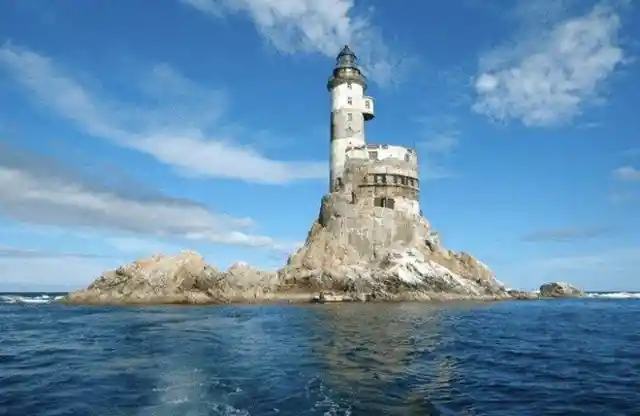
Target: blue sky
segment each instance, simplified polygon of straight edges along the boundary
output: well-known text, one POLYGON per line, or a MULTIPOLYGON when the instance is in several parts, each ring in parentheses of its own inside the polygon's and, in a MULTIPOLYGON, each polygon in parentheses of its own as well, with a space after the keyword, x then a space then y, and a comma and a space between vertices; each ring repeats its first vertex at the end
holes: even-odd
POLYGON ((327 187, 329 144, 329 99, 325 84, 340 48, 348 42, 358 55, 370 79, 369 94, 376 98, 376 119, 367 124, 367 142, 415 146, 421 159, 421 208, 448 248, 470 252, 485 262, 510 286, 531 289, 548 280, 567 280, 591 290, 640 290, 640 139, 638 132, 640 11, 632 1, 467 1, 443 2, 336 0, 140 0, 134 1, 6 0, 0 6, 0 290, 67 290, 86 285, 103 270, 155 252, 192 248, 202 253, 209 262, 222 268, 240 260, 270 269, 283 264, 290 249, 304 240, 327 187))

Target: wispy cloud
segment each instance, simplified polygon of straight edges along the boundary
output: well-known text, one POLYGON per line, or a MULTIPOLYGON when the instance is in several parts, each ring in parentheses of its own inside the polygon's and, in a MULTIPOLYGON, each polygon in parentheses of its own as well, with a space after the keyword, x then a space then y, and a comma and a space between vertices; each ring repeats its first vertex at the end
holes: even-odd
POLYGON ((166 65, 156 66, 140 88, 157 99, 135 104, 110 100, 80 83, 50 59, 35 52, 6 43, 0 49, 0 67, 4 67, 25 87, 32 93, 35 101, 53 110, 59 115, 75 123, 78 128, 92 136, 108 139, 121 146, 136 150, 150 155, 160 162, 175 168, 178 173, 190 176, 228 178, 268 184, 276 184, 299 180, 325 178, 327 174, 326 164, 322 162, 291 162, 271 159, 229 136, 230 130, 221 125, 220 118, 224 112, 224 100, 220 93, 195 84, 166 65))
POLYGON ((26 152, 18 152, 3 145, 0 149, 0 213, 10 218, 28 223, 110 230, 147 236, 183 238, 205 242, 265 248, 286 251, 289 247, 265 236, 250 234, 245 231, 254 225, 251 219, 234 217, 214 212, 204 206, 188 200, 172 198, 138 188, 129 190, 108 187, 95 180, 83 178, 80 173, 72 171, 51 159, 26 152))
POLYGON ((626 166, 622 166, 615 169, 612 173, 615 178, 620 180, 627 181, 640 181, 640 170, 633 167, 634 166, 627 165, 626 166))
MULTIPOLYGON (((520 120, 527 126, 543 126, 567 122, 582 112, 589 103, 601 102, 604 98, 600 91, 604 81, 624 62, 625 55, 617 40, 621 20, 615 9, 600 4, 584 15, 553 23, 545 35, 545 25, 539 26, 539 33, 528 32, 524 38, 515 40, 507 46, 491 51, 481 57, 475 84, 476 100, 472 107, 474 111, 501 122, 506 122, 513 119, 520 120)), ((565 11, 561 3, 557 13, 565 11)))
POLYGON ((415 120, 420 127, 422 138, 416 145, 421 161, 421 175, 424 180, 449 178, 455 174, 445 167, 447 158, 452 155, 460 147, 460 132, 457 126, 457 119, 450 115, 442 114, 438 116, 419 117, 415 120))
POLYGON ((242 13, 249 16, 262 36, 281 53, 309 52, 322 54, 334 58, 344 44, 351 44, 361 60, 365 70, 371 79, 383 85, 395 80, 414 60, 406 56, 397 55, 387 43, 379 30, 372 22, 370 16, 356 12, 354 0, 268 0, 181 0, 182 2, 217 19, 227 13, 242 13))
POLYGON ((622 152, 624 156, 628 157, 632 157, 632 158, 636 157, 640 157, 640 148, 630 148, 632 149, 628 149, 622 152))
POLYGON ((421 147, 430 154, 447 154, 451 152, 458 147, 459 143, 459 133, 455 131, 439 134, 432 137, 421 143, 421 147))
POLYGON ((0 246, 0 258, 5 258, 18 259, 23 258, 27 259, 40 258, 111 258, 116 256, 109 256, 100 254, 90 253, 70 252, 52 251, 28 248, 24 248, 7 246, 0 246))
POLYGON ((617 204, 622 204, 636 201, 640 200, 640 194, 635 192, 627 191, 616 191, 611 193, 609 197, 610 202, 617 204))
POLYGON ((525 242, 548 242, 552 241, 557 242, 567 242, 579 240, 591 239, 601 237, 609 234, 612 230, 607 227, 589 227, 585 228, 575 227, 566 227, 564 228, 556 228, 536 231, 523 236, 521 240, 525 242))
POLYGON ((594 254, 588 254, 573 256, 567 256, 553 257, 539 260, 534 263, 535 267, 541 269, 559 272, 578 271, 588 271, 592 273, 604 271, 602 269, 609 269, 609 271, 615 271, 618 269, 627 268, 629 262, 637 264, 640 257, 640 248, 636 247, 628 247, 626 248, 618 248, 594 254))

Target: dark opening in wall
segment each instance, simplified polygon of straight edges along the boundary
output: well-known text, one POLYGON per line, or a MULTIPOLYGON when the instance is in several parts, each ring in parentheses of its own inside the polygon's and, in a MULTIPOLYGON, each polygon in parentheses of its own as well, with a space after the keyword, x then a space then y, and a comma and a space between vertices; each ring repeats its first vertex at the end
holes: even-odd
POLYGON ((395 200, 392 198, 381 197, 377 197, 375 198, 374 199, 374 206, 377 207, 383 207, 391 209, 394 209, 395 205, 395 200))
POLYGON ((386 198, 384 202, 384 203, 387 208, 394 209, 395 205, 395 200, 392 198, 386 198))

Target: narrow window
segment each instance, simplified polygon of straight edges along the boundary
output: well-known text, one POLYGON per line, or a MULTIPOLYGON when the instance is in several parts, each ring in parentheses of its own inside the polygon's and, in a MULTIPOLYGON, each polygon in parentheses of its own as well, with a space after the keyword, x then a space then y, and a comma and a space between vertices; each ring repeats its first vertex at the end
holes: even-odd
POLYGON ((369 109, 370 107, 370 103, 367 99, 365 102, 365 108, 369 109))
POLYGON ((408 178, 404 176, 402 176, 401 179, 401 184, 403 185, 407 185, 407 180, 408 178))
POLYGON ((395 200, 392 198, 386 198, 385 203, 385 207, 392 209, 394 209, 395 205, 395 200))
POLYGON ((353 119, 353 114, 351 113, 347 113, 347 119, 348 121, 352 121, 353 119))
POLYGON ((400 182, 400 177, 397 175, 393 175, 394 180, 394 184, 399 184, 400 182))
POLYGON ((348 105, 352 105, 353 104, 352 97, 348 97, 347 100, 348 105))
POLYGON ((347 88, 350 89, 352 89, 352 83, 350 82, 347 83, 347 88))
POLYGON ((405 158, 404 158, 406 162, 409 162, 410 160, 410 156, 407 152, 407 154, 405 154, 405 158))

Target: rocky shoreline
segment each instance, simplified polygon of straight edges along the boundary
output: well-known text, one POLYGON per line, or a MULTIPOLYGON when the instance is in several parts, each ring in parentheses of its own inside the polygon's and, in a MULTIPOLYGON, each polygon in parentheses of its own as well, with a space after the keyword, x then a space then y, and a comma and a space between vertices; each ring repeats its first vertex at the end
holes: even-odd
POLYGON ((288 276, 285 269, 273 272, 264 272, 242 263, 235 264, 225 271, 221 271, 207 264, 202 256, 192 251, 184 251, 175 256, 157 255, 150 258, 138 260, 105 273, 93 282, 88 288, 70 293, 57 302, 69 304, 92 305, 193 305, 281 303, 380 302, 420 301, 435 302, 468 301, 481 302, 512 300, 531 300, 548 298, 577 297, 585 295, 582 291, 565 283, 551 283, 543 285, 538 293, 514 290, 496 290, 492 293, 466 293, 451 287, 436 291, 423 284, 410 284, 390 275, 371 277, 365 281, 358 281, 363 277, 347 278, 326 273, 288 276))
POLYGON ((427 301, 469 301, 524 300, 552 297, 583 296, 583 291, 564 283, 552 283, 541 286, 539 293, 511 290, 498 280, 488 266, 469 254, 454 252, 443 247, 439 236, 423 216, 381 207, 375 207, 353 200, 349 193, 334 192, 323 196, 318 217, 311 227, 304 245, 289 257, 286 265, 276 271, 261 271, 243 263, 238 263, 223 271, 209 265, 201 255, 193 251, 183 251, 175 255, 160 254, 133 262, 106 272, 85 289, 70 293, 60 301, 71 304, 210 304, 278 302, 427 301))

